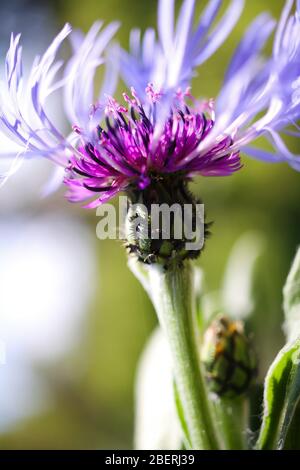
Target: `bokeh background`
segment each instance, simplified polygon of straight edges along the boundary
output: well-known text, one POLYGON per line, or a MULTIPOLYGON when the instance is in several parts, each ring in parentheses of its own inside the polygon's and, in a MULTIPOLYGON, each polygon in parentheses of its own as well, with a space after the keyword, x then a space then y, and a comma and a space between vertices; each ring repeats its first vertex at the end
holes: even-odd
MULTIPOLYGON (((44 162, 29 162, 0 191, 0 449, 84 449, 102 448, 111 449, 124 449, 133 447, 134 397, 134 378, 139 357, 156 321, 152 307, 141 287, 126 266, 126 256, 120 242, 98 240, 95 233, 97 218, 94 211, 87 211, 66 202, 62 190, 48 198, 41 198, 40 193, 49 175, 50 165, 44 162)), ((194 189, 204 202, 208 219, 214 221, 211 238, 204 253, 197 262, 204 269, 207 289, 212 291, 219 288, 230 252, 239 237, 250 230, 259 233, 265 241, 262 255, 256 265, 254 283, 254 310, 250 325, 253 332, 255 346, 261 357, 260 371, 261 376, 283 342, 282 325, 282 286, 300 238, 300 175, 284 165, 270 165, 244 158, 244 169, 230 178, 199 178, 194 184, 194 189)), ((126 48, 130 29, 135 26, 143 28, 155 24, 156 0, 58 0, 52 1, 10 0, 0 2, 1 29, 0 34, 0 54, 2 66, 11 31, 22 32, 26 60, 44 50, 50 39, 66 21, 86 31, 96 19, 100 18, 107 22, 118 19, 123 23, 117 38, 126 48)), ((225 44, 200 70, 193 84, 193 95, 211 97, 215 96, 221 84, 226 65, 247 24, 261 11, 267 10, 278 18, 285 1, 248 0, 242 18, 225 44)), ((60 116, 59 97, 53 104, 60 116)), ((299 153, 295 141, 290 146, 299 153)), ((199 1, 199 11, 206 2, 199 1)), ((236 288, 240 296, 238 278, 236 288)))

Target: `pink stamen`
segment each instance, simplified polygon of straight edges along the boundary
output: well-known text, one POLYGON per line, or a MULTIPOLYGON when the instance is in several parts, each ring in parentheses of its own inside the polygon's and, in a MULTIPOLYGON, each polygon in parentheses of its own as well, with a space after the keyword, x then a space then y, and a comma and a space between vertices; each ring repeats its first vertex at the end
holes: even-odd
POLYGON ((159 101, 162 96, 162 91, 160 90, 156 91, 154 88, 154 85, 151 83, 149 83, 145 90, 147 95, 152 102, 155 103, 159 101))
POLYGON ((118 117, 118 113, 126 113, 128 112, 127 108, 126 108, 118 103, 113 97, 107 96, 107 103, 105 109, 105 114, 107 115, 111 114, 116 118, 118 117))

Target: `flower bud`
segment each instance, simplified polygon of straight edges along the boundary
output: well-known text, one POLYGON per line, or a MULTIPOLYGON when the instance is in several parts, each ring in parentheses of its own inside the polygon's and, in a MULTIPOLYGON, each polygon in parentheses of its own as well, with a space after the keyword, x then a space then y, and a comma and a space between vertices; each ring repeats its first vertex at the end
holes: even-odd
POLYGON ((216 318, 205 332, 201 354, 201 359, 204 365, 207 382, 210 390, 219 396, 233 398, 246 392, 252 384, 257 372, 256 361, 256 357, 250 342, 245 334, 242 322, 233 321, 223 315, 221 315, 216 318))
POLYGON ((125 229, 126 237, 126 246, 131 254, 135 254, 139 260, 147 264, 160 263, 166 268, 173 262, 177 264, 186 259, 197 258, 204 246, 205 238, 208 234, 208 224, 204 223, 203 205, 188 191, 186 179, 175 175, 168 177, 155 177, 149 186, 142 191, 133 191, 129 193, 130 204, 127 216, 125 229))

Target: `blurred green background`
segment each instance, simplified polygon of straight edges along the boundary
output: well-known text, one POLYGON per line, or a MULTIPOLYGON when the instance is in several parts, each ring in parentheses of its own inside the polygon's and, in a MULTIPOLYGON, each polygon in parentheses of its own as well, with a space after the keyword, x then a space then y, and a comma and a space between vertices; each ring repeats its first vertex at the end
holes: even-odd
MULTIPOLYGON (((156 320, 152 307, 141 287, 126 267, 126 257, 121 242, 95 240, 95 255, 97 262, 98 288, 90 300, 85 316, 85 327, 78 345, 63 359, 50 366, 39 369, 51 394, 51 403, 46 410, 22 420, 0 435, 0 449, 35 448, 89 448, 124 449, 132 447, 134 408, 134 376, 139 356, 156 320)), ((199 178, 194 184, 194 190, 204 200, 207 218, 213 222, 212 235, 203 254, 197 262, 205 272, 208 288, 214 290, 219 286, 230 251, 236 240, 246 231, 253 230, 263 233, 267 241, 264 254, 260 260, 255 273, 255 312, 251 323, 256 348, 262 357, 260 369, 262 375, 283 342, 282 327, 282 286, 300 238, 300 175, 284 165, 269 165, 243 157, 244 169, 230 178, 199 178)), ((156 1, 124 0, 56 0, 48 4, 58 29, 66 21, 86 31, 98 17, 108 22, 117 18, 123 23, 117 38, 126 48, 130 29, 135 26, 143 28, 156 23, 156 1)), ((224 45, 200 70, 193 83, 193 95, 212 97, 219 91, 226 65, 246 26, 260 12, 267 10, 278 18, 285 1, 248 0, 242 18, 224 45)), ((38 212, 43 212, 56 206, 64 213, 71 212, 89 226, 94 235, 97 219, 95 214, 70 205, 62 197, 63 191, 47 200, 38 203, 38 212)), ((28 2, 28 8, 35 9, 35 2, 28 2)), ((291 142, 293 149, 297 151, 296 142, 291 142)), ((199 1, 199 11, 205 2, 199 1)))

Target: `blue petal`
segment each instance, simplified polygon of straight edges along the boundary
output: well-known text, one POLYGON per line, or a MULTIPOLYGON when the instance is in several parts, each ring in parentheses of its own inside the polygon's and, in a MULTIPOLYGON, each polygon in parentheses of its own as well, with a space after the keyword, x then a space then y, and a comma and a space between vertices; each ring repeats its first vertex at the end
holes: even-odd
POLYGON ((195 5, 195 0, 185 0, 182 5, 179 15, 176 27, 176 32, 174 40, 174 51, 172 51, 174 54, 171 61, 169 56, 169 61, 168 84, 170 87, 174 87, 180 83, 180 76, 182 73, 182 68, 184 63, 188 67, 190 66, 185 63, 185 57, 188 47, 189 41, 192 35, 193 29, 193 20, 195 5))
POLYGON ((270 163, 278 163, 284 161, 284 158, 278 154, 263 150, 263 149, 257 147, 253 147, 248 146, 241 148, 241 151, 245 153, 249 156, 253 157, 256 159, 270 163))
POLYGON ((245 34, 243 39, 236 50, 231 61, 225 76, 225 82, 227 81, 243 67, 245 63, 251 59, 254 56, 260 53, 273 30, 275 26, 275 22, 267 13, 263 13, 254 20, 245 34))
POLYGON ((158 7, 158 29, 159 35, 163 50, 166 56, 168 55, 171 49, 173 44, 174 26, 174 0, 159 0, 158 7))
POLYGON ((239 18, 243 10, 244 4, 244 0, 232 0, 224 15, 208 38, 197 55, 195 59, 195 65, 200 65, 204 62, 215 53, 215 52, 223 43, 232 30, 239 18))
MULTIPOLYGON (((90 29, 86 36, 80 35, 76 35, 77 47, 71 59, 67 65, 65 73, 66 83, 64 89, 64 99, 65 109, 70 122, 81 127, 83 131, 88 132, 90 121, 90 115, 91 105, 95 102, 94 91, 94 79, 97 68, 105 62, 103 55, 105 49, 119 27, 119 23, 111 23, 105 28, 101 30, 102 22, 96 22, 90 29)), ((105 92, 113 93, 116 82, 117 69, 116 62, 108 67, 105 83, 107 85, 110 79, 110 86, 108 90, 102 89, 99 93, 101 99, 105 92)))
POLYGON ((121 52, 121 73, 128 86, 133 86, 141 96, 148 83, 153 82, 156 87, 161 87, 166 92, 175 88, 187 86, 194 74, 195 67, 202 63, 213 54, 224 41, 232 29, 239 17, 244 5, 244 0, 231 0, 228 8, 211 34, 208 33, 222 4, 222 0, 210 0, 195 29, 193 25, 196 0, 183 0, 175 28, 174 27, 174 0, 159 0, 158 11, 158 23, 159 41, 154 41, 154 34, 147 32, 149 37, 144 39, 143 44, 140 43, 140 33, 135 30, 131 36, 131 47, 130 54, 124 51, 121 52), (150 47, 146 51, 146 44, 150 47))
POLYGON ((285 4, 285 6, 282 12, 281 18, 278 25, 274 41, 273 52, 276 57, 279 53, 282 45, 283 38, 285 33, 285 29, 288 18, 294 3, 294 0, 287 0, 285 4))

